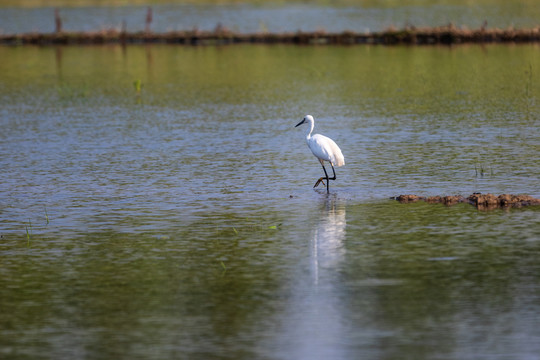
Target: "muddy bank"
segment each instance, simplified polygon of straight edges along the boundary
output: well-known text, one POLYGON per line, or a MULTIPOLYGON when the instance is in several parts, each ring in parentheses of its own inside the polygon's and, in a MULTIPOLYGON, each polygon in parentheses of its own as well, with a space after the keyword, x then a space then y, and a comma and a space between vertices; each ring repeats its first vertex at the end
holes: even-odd
POLYGON ((430 203, 441 203, 450 206, 459 203, 468 203, 480 209, 486 210, 491 209, 511 207, 519 207, 536 205, 540 205, 540 199, 532 197, 528 195, 523 195, 503 194, 498 196, 491 194, 484 194, 477 193, 464 197, 460 195, 450 196, 439 196, 423 197, 416 195, 403 195, 393 198, 401 203, 410 203, 420 201, 424 201, 430 203))
MULTIPOLYGON (((130 33, 124 31, 112 30, 93 32, 64 32, 60 30, 53 33, 36 33, 14 34, 10 35, 0 34, 0 44, 9 45, 69 45, 92 44, 147 44, 158 43, 192 45, 218 45, 248 43, 254 43, 277 44, 277 43, 311 45, 333 45, 373 44, 394 45, 400 44, 417 45, 451 44, 474 43, 515 43, 540 42, 540 27, 529 29, 488 29, 482 28, 475 30, 460 28, 450 25, 442 27, 424 28, 409 27, 401 30, 391 29, 382 32, 370 33, 358 33, 347 31, 339 33, 328 33, 323 31, 313 32, 279 33, 266 33, 244 34, 231 31, 223 27, 217 27, 214 31, 206 32, 196 30, 188 31, 179 31, 164 33, 153 33, 149 31, 130 33)), ((61 25, 56 27, 61 30, 61 25)))

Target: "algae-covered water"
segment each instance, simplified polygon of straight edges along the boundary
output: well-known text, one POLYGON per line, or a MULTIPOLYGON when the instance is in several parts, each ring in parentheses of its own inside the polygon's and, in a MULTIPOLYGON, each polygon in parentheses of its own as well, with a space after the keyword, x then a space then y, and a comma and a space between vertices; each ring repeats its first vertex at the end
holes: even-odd
POLYGON ((413 359, 536 359, 540 351, 539 306, 540 286, 540 208, 480 211, 469 205, 400 204, 388 198, 409 192, 425 196, 479 193, 523 193, 540 197, 539 123, 540 63, 538 46, 380 47, 313 47, 271 46, 188 47, 160 46, 0 47, 0 290, 0 357, 14 359, 46 358, 355 359, 362 358, 413 359), (316 130, 333 138, 341 146, 346 160, 329 192, 311 189, 323 171, 305 144, 303 129, 294 126, 308 113, 316 117, 316 130))

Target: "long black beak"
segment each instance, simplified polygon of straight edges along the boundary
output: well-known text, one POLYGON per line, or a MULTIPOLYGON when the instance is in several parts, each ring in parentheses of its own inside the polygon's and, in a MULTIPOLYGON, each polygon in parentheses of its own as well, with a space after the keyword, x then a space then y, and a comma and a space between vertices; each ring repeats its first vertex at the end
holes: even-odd
POLYGON ((305 119, 302 120, 302 121, 298 123, 295 127, 299 127, 298 126, 303 124, 304 122, 305 124, 305 119))

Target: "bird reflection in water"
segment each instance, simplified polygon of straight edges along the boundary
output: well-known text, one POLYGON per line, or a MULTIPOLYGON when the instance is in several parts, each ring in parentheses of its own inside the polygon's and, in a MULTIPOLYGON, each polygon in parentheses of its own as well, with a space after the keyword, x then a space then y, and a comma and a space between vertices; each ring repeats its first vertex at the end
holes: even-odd
POLYGON ((343 312, 344 307, 341 301, 342 283, 339 278, 340 274, 339 269, 345 259, 345 252, 344 241, 346 233, 346 208, 343 200, 329 193, 321 202, 318 208, 318 214, 314 214, 309 240, 310 251, 309 256, 309 274, 302 272, 296 294, 289 305, 288 315, 285 322, 282 348, 286 349, 288 355, 293 354, 290 358, 301 359, 341 359, 346 358, 346 350, 343 346, 343 341, 346 337, 349 330, 346 325, 347 314, 343 312), (311 281, 305 279, 308 275, 311 281))
POLYGON ((340 199, 334 194, 330 194, 324 200, 320 208, 320 217, 314 229, 311 241, 311 266, 314 283, 318 286, 321 269, 334 269, 342 260, 345 253, 345 249, 343 243, 346 233, 346 213, 344 200, 340 199))

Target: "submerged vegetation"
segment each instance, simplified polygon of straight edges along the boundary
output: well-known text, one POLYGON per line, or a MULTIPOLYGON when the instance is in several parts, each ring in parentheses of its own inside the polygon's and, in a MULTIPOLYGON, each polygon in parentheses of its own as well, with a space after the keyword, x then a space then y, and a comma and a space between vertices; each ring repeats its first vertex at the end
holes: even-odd
POLYGON ((27 247, 31 246, 30 245, 30 242, 32 234, 32 224, 30 218, 28 221, 28 225, 25 226, 27 242, 27 247))

